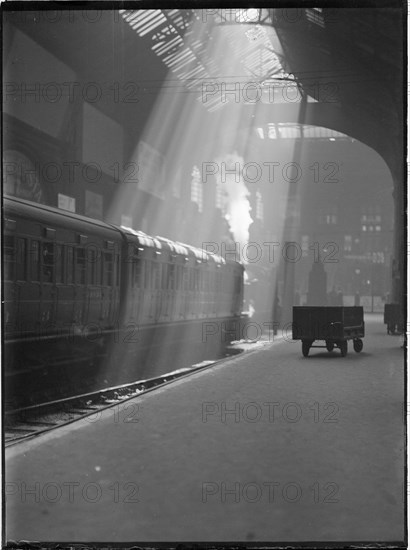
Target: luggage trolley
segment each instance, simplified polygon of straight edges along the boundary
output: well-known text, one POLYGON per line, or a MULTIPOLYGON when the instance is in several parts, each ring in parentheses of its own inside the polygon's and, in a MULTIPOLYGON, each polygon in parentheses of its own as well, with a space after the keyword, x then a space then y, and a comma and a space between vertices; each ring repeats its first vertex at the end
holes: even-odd
POLYGON ((346 356, 348 349, 348 340, 353 340, 353 349, 358 353, 362 351, 363 347, 363 343, 362 339, 365 334, 363 315, 363 307, 325 306, 293 306, 293 312, 292 335, 293 340, 302 340, 302 352, 304 357, 308 356, 311 347, 315 347, 326 348, 330 353, 336 346, 340 349, 342 357, 346 356), (317 340, 324 340, 326 345, 312 345, 317 340))

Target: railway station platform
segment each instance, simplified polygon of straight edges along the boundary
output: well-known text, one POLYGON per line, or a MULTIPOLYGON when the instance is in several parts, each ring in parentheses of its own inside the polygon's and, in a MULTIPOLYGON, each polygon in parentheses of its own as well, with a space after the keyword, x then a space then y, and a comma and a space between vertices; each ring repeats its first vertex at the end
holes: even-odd
POLYGON ((302 356, 300 343, 277 336, 275 340, 198 372, 89 418, 6 449, 7 540, 94 542, 184 542, 277 543, 317 541, 387 542, 405 546, 405 454, 404 355, 401 337, 388 335, 381 315, 367 315, 363 352, 356 354, 350 342, 347 357, 341 357, 340 350, 312 349, 308 358, 302 356))

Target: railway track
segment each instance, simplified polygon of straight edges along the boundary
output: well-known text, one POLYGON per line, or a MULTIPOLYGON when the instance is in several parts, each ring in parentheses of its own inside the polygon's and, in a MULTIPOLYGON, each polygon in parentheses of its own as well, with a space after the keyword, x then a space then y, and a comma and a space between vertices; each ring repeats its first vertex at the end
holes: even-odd
MULTIPOLYGON (((205 360, 188 368, 184 368, 149 379, 137 381, 77 395, 23 407, 5 410, 4 417, 4 434, 5 448, 90 416, 140 395, 154 390, 169 383, 220 363, 233 356, 251 350, 258 341, 242 340, 231 344, 227 350, 228 354, 223 358, 212 360, 205 360)), ((263 338, 258 344, 265 345, 272 341, 271 334, 267 339, 263 338)))
POLYGON ((107 388, 92 392, 20 408, 5 411, 4 428, 5 446, 7 447, 36 436, 95 414, 103 410, 169 383, 175 380, 216 364, 225 359, 210 361, 204 361, 190 368, 180 370, 149 379, 107 388))

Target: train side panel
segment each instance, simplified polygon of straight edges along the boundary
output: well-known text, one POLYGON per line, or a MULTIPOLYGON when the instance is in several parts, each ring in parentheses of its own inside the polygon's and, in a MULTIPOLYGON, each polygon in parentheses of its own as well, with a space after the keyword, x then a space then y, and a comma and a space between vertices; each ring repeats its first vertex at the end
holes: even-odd
POLYGON ((241 314, 243 290, 243 267, 190 246, 107 225, 101 222, 16 199, 6 198, 4 212, 4 284, 5 354, 6 376, 14 376, 15 383, 5 385, 18 393, 25 384, 30 393, 37 381, 53 372, 57 378, 65 374, 74 379, 79 376, 85 380, 94 376, 97 386, 157 375, 219 353, 227 341, 239 337, 232 329, 241 314), (169 357, 175 362, 167 364, 169 357))
POLYGON ((99 335, 112 331, 118 318, 119 310, 120 245, 121 239, 119 232, 101 223, 94 223, 85 218, 43 207, 34 206, 24 201, 4 199, 4 298, 5 362, 6 374, 12 375, 16 372, 28 372, 34 369, 55 367, 60 364, 73 365, 78 361, 92 363, 96 352, 96 338, 83 338, 91 333, 99 335))

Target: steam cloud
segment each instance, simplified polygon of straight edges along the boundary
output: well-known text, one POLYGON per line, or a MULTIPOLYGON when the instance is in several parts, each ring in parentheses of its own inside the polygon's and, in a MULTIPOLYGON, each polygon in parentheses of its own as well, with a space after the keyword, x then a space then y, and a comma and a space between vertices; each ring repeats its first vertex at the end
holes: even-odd
POLYGON ((251 206, 247 198, 250 194, 243 180, 242 173, 242 168, 244 165, 244 159, 236 152, 216 159, 217 165, 223 168, 216 174, 217 183, 225 197, 225 216, 234 237, 235 241, 240 243, 241 249, 249 242, 249 227, 253 221, 250 214, 251 206))

